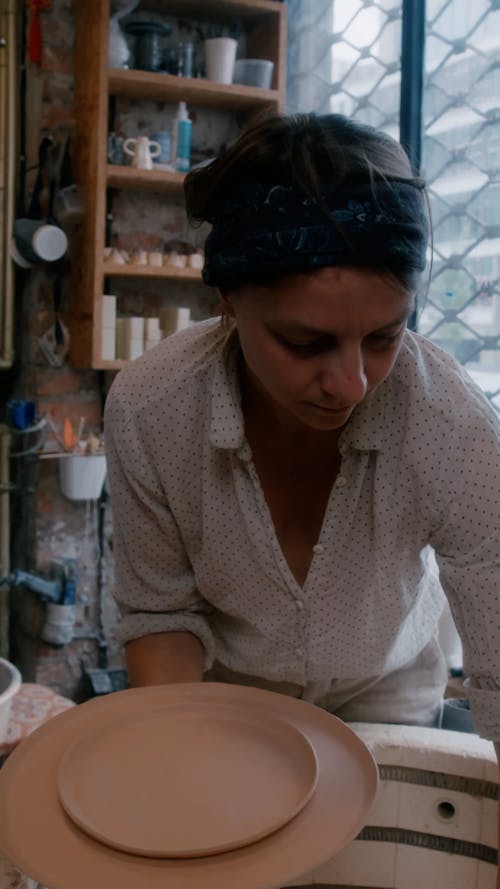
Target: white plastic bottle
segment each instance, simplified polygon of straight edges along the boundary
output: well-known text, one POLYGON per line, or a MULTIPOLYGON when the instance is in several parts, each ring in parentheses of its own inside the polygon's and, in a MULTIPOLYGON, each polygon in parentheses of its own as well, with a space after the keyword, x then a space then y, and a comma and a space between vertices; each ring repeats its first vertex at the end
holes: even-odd
POLYGON ((179 103, 177 113, 174 120, 173 135, 173 145, 172 158, 175 170, 182 172, 188 172, 190 168, 191 154, 191 146, 192 124, 187 111, 186 102, 183 101, 179 103))

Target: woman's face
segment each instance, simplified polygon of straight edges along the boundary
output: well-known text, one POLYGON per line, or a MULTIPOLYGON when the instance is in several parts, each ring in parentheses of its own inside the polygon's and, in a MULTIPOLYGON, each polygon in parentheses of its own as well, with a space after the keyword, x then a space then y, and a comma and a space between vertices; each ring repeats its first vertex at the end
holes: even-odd
POLYGON ((235 318, 245 364, 245 382, 254 404, 269 407, 282 423, 296 427, 298 423, 314 429, 328 431, 339 429, 346 423, 354 408, 388 376, 392 369, 400 348, 407 318, 412 309, 412 299, 399 284, 373 271, 347 267, 327 267, 310 274, 290 275, 267 286, 246 285, 234 294, 223 297, 224 308, 235 318))

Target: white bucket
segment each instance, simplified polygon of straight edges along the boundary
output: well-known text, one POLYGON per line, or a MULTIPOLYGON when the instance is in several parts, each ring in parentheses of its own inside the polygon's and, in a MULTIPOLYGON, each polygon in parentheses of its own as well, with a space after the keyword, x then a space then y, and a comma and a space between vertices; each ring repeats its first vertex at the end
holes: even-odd
POLYGON ((20 672, 10 661, 0 658, 0 744, 5 742, 7 734, 7 728, 11 706, 12 699, 19 689, 22 682, 22 678, 20 672))
POLYGON ((66 497, 71 500, 94 500, 100 498, 106 474, 106 460, 104 454, 88 455, 75 455, 59 458, 59 474, 61 490, 66 497))

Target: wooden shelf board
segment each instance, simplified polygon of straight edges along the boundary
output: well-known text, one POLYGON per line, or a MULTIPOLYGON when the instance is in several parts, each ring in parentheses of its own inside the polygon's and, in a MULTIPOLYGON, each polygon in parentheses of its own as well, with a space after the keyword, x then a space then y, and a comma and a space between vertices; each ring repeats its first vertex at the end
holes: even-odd
POLYGON ((130 362, 126 359, 104 360, 100 359, 95 361, 92 365, 93 369, 104 370, 119 370, 125 366, 130 362))
POLYGON ((155 278, 167 278, 178 280, 193 281, 202 282, 201 272, 197 269, 193 269, 189 267, 184 268, 180 268, 173 266, 164 266, 160 267, 131 265, 121 265, 109 262, 104 264, 103 271, 105 277, 132 277, 155 278))
POLYGON ((280 95, 277 90, 268 90, 236 84, 221 84, 200 78, 188 78, 137 70, 113 68, 109 70, 109 93, 115 95, 122 95, 134 99, 148 99, 173 103, 184 101, 193 106, 232 109, 254 109, 268 106, 279 107, 280 95))
MULTIPOLYGON (((185 18, 198 16, 201 21, 210 20, 219 20, 227 23, 227 16, 236 16, 246 19, 255 19, 259 15, 271 14, 278 15, 283 14, 284 4, 278 0, 169 0, 168 9, 168 15, 179 15, 185 18)), ((160 13, 165 11, 165 0, 143 0, 140 4, 141 8, 160 13)))
POLYGON ((142 170, 132 166, 122 165, 108 165, 106 173, 108 187, 164 191, 168 191, 182 195, 185 174, 176 172, 157 170, 142 170))

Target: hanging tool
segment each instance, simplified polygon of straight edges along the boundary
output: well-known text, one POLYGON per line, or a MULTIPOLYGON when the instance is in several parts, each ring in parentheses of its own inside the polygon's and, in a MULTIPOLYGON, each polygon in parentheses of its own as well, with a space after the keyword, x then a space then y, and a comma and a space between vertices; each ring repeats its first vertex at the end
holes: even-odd
POLYGON ((42 205, 42 200, 45 182, 46 168, 48 160, 49 150, 54 146, 54 138, 50 135, 45 135, 41 141, 38 150, 38 165, 36 178, 27 213, 27 218, 38 220, 44 219, 47 215, 44 211, 42 205))
POLYGON ((74 450, 76 446, 78 441, 73 424, 69 417, 65 417, 63 425, 63 438, 64 446, 65 450, 70 452, 74 450))
POLYGON ((52 0, 27 0, 27 4, 32 13, 28 31, 28 57, 30 61, 35 63, 40 64, 42 59, 42 37, 40 13, 51 8, 52 4, 52 0))
POLYGON ((47 578, 37 574, 18 569, 14 571, 1 581, 12 588, 23 586, 37 594, 42 601, 63 604, 69 604, 75 602, 75 595, 77 576, 76 560, 68 558, 52 562, 50 570, 51 577, 47 578))

